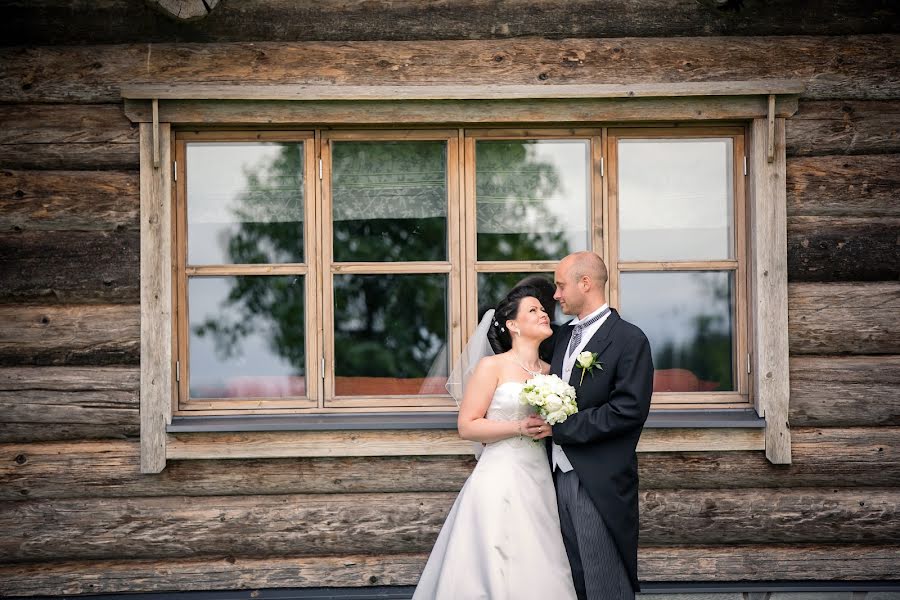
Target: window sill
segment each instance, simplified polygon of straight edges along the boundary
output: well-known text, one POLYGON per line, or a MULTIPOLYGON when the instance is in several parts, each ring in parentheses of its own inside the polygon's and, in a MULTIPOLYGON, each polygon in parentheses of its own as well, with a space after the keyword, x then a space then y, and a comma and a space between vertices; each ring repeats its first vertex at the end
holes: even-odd
MULTIPOLYGON (((341 415, 185 417, 175 418, 167 430, 166 459, 215 459, 238 458, 420 456, 437 455, 472 455, 471 443, 460 439, 456 431, 456 413, 401 414, 382 413, 376 414, 341 415)), ((765 420, 757 418, 753 410, 667 411, 662 414, 655 412, 650 415, 638 447, 639 452, 708 451, 748 451, 765 449, 765 420)))
MULTIPOLYGON (((167 433, 216 432, 330 431, 389 430, 419 430, 426 429, 457 430, 457 412, 432 412, 427 413, 367 413, 345 414, 289 415, 237 415, 231 416, 173 417, 171 424, 167 426, 167 433)), ((644 429, 693 428, 765 428, 765 419, 758 417, 753 409, 707 410, 667 410, 651 411, 644 429)))

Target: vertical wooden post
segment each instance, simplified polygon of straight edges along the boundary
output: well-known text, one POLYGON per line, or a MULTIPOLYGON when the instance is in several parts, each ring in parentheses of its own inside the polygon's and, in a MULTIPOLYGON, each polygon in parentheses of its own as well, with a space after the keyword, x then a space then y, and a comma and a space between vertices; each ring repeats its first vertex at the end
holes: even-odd
POLYGON ((158 473, 166 467, 166 425, 171 422, 171 403, 173 384, 172 337, 171 211, 172 185, 170 123, 159 124, 157 140, 154 123, 141 123, 140 128, 140 203, 141 243, 140 266, 141 319, 140 390, 141 446, 141 473, 158 473), (159 161, 164 168, 154 168, 154 142, 159 142, 159 161))
POLYGON ((752 124, 749 178, 751 209, 750 239, 752 292, 751 313, 754 340, 752 384, 758 412, 766 418, 766 456, 772 463, 788 465, 791 461, 791 445, 788 418, 789 395, 787 269, 785 121, 782 117, 774 120, 773 137, 769 136, 768 118, 756 118, 752 124), (774 144, 774 161, 768 161, 768 146, 770 138, 774 144))

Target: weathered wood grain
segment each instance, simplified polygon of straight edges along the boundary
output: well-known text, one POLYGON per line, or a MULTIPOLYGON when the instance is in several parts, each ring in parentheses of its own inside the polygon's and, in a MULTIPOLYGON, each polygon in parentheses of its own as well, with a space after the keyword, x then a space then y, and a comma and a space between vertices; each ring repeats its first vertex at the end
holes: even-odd
POLYGON ((138 131, 125 116, 121 105, 72 105, 11 104, 0 106, 0 164, 4 169, 138 169, 138 131))
POLYGON ((897 281, 900 277, 900 217, 875 217, 795 216, 788 219, 787 255, 788 259, 788 279, 793 282, 810 281, 897 281))
MULTIPOLYGON (((173 123, 279 127, 287 125, 345 124, 403 127, 417 124, 518 125, 522 123, 558 125, 564 123, 676 121, 734 120, 765 116, 769 107, 765 96, 732 96, 682 97, 660 96, 652 97, 489 100, 409 100, 401 103, 367 100, 316 101, 264 100, 166 100, 159 103, 159 119, 173 123)), ((143 100, 125 100, 125 114, 135 122, 150 122, 152 117, 151 103, 143 100)), ((779 96, 775 110, 777 115, 788 117, 796 112, 797 98, 779 96)), ((285 92, 271 89, 277 86, 257 86, 254 90, 265 97, 285 92)), ((392 86, 378 86, 381 96, 392 96, 402 88, 392 86)), ((438 94, 431 87, 418 85, 404 88, 422 90, 424 94, 438 94)), ((247 87, 228 86, 231 94, 244 94, 247 87)), ((499 95, 497 86, 487 86, 491 92, 499 95)), ((555 90, 580 86, 551 86, 555 90)), ((454 89, 459 86, 445 86, 440 89, 454 89)), ((537 87, 544 94, 544 87, 537 87)))
POLYGON ((138 305, 64 305, 60 306, 8 305, 0 306, 0 321, 4 324, 0 331, 0 365, 77 365, 138 364, 140 319, 138 305))
POLYGON ((805 428, 792 427, 792 463, 788 465, 773 465, 760 452, 700 452, 663 454, 653 453, 639 455, 641 489, 715 489, 727 487, 738 488, 780 488, 827 487, 838 484, 845 487, 896 487, 900 481, 900 451, 896 445, 900 430, 896 427, 874 428, 805 428))
POLYGON ((14 367, 0 369, 0 439, 4 442, 121 437, 139 434, 137 369, 127 367, 14 367))
POLYGON ((58 231, 62 230, 103 231, 137 230, 139 206, 138 173, 125 171, 25 171, 3 170, 0 174, 0 231, 58 231))
POLYGON ((42 302, 133 303, 139 300, 140 235, 136 230, 121 231, 64 231, 60 232, 26 231, 0 234, 0 300, 7 302, 42 302))
MULTIPOLYGON (((96 497, 192 496, 428 492, 457 492, 476 464, 471 456, 324 458, 296 458, 292 459, 169 461, 164 471, 153 475, 139 474, 139 445, 137 439, 35 443, 31 442, 0 444, 0 500, 96 497)), ((793 463, 790 467, 774 466, 759 452, 722 452, 646 453, 639 455, 641 489, 683 489, 829 487, 837 483, 845 487, 900 487, 900 427, 856 428, 792 428, 793 463)))
MULTIPOLYGON (((12 561, 113 559, 122 556, 137 558, 168 558, 227 554, 259 556, 310 556, 339 553, 384 554, 429 551, 457 493, 416 493, 408 494, 277 495, 263 496, 24 500, 0 504, 0 526, 6 534, 0 541, 0 554, 12 561)), ((755 489, 645 491, 641 493, 641 540, 648 545, 783 543, 891 543, 900 533, 900 491, 880 488, 846 489, 759 490, 755 489)))
POLYGON ((150 3, 125 0, 94 1, 91 10, 74 10, 67 0, 15 0, 6 2, 7 17, 0 30, 7 45, 209 41, 390 40, 439 39, 486 39, 528 36, 559 37, 645 37, 737 35, 841 35, 897 31, 897 13, 894 5, 880 1, 807 3, 800 8, 789 2, 746 2, 725 7, 712 2, 673 3, 662 0, 640 0, 623 4, 610 0, 522 0, 499 5, 488 0, 450 0, 433 5, 409 0, 376 5, 347 0, 324 3, 286 0, 242 0, 239 7, 224 2, 199 22, 184 23, 166 17, 150 9, 150 3))
POLYGON ((806 99, 888 99, 900 96, 900 80, 896 79, 897 54, 887 50, 899 44, 897 35, 866 35, 842 37, 797 37, 669 38, 609 38, 603 39, 386 42, 273 42, 218 44, 179 44, 3 48, 0 52, 0 102, 117 102, 122 85, 143 83, 204 82, 257 84, 310 83, 388 85, 402 82, 406 84, 503 83, 507 84, 642 83, 776 79, 797 79, 807 83, 806 99))
POLYGON ((900 154, 880 155, 795 157, 787 160, 787 206, 788 216, 807 216, 900 217, 900 154))
POLYGON ((834 100, 824 101, 808 101, 800 100, 798 112, 786 124, 786 143, 788 156, 844 154, 900 153, 900 100, 875 101, 834 100))
POLYGON ((754 341, 749 350, 753 366, 749 379, 754 392, 752 399, 759 415, 765 417, 765 447, 767 459, 777 464, 791 464, 790 430, 788 420, 789 384, 787 309, 789 272, 787 255, 786 194, 785 119, 772 117, 754 118, 750 127, 749 174, 747 181, 748 192, 753 201, 749 217, 747 256, 749 264, 749 320, 754 341))
POLYGON ((790 379, 791 383, 790 420, 793 427, 812 426, 865 426, 900 425, 900 356, 848 357, 826 357, 798 356, 791 359, 790 379))
MULTIPOLYGON (((193 591, 301 587, 319 587, 414 586, 428 558, 427 553, 370 556, 359 555, 271 558, 223 555, 212 558, 188 558, 172 560, 125 560, 13 564, 0 566, 0 585, 12 595, 105 594, 134 592, 193 591)), ((639 578, 644 581, 869 580, 895 580, 898 546, 860 545, 829 545, 775 546, 751 545, 738 548, 718 546, 690 547, 641 547, 638 556, 639 578)))
POLYGON ((816 545, 779 546, 747 545, 738 548, 725 546, 689 547, 644 547, 639 549, 638 569, 640 579, 647 581, 756 581, 777 580, 830 581, 853 580, 898 580, 897 559, 900 546, 839 545, 816 545))
POLYGON ((900 322, 896 317, 900 308, 900 283, 894 282, 860 284, 842 283, 797 283, 789 285, 789 337, 791 354, 900 354, 900 322))
MULTIPOLYGON (((191 591, 299 587, 415 586, 428 557, 427 553, 371 556, 354 555, 309 557, 269 558, 223 555, 213 558, 189 558, 173 560, 130 560, 17 564, 0 566, 0 585, 12 595, 105 594, 130 592, 191 591)), ((753 545, 736 548, 717 546, 691 547, 641 547, 638 554, 639 577, 643 581, 876 580, 895 580, 898 546, 850 545, 806 545, 793 547, 753 545)))

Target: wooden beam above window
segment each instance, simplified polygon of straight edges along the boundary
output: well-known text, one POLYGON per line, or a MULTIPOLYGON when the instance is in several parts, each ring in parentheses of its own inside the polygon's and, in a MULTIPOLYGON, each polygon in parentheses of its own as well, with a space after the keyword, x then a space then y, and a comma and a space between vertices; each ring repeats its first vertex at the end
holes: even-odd
POLYGON ((126 115, 134 122, 151 122, 152 115, 151 101, 159 100, 159 118, 161 122, 193 124, 367 124, 464 123, 472 124, 621 122, 740 120, 769 116, 769 96, 775 96, 774 115, 780 117, 790 117, 797 111, 797 99, 805 86, 798 81, 771 80, 617 85, 593 84, 563 85, 409 85, 387 86, 299 85, 244 86, 202 83, 192 84, 126 86, 122 90, 126 115))
POLYGON ((142 84, 123 86, 121 93, 123 99, 192 100, 278 100, 311 101, 371 100, 384 101, 411 100, 498 100, 531 99, 618 98, 777 95, 800 95, 805 89, 803 82, 792 80, 757 80, 753 81, 718 81, 635 84, 623 85, 619 84, 477 85, 468 84, 450 85, 353 85, 246 85, 203 83, 177 84, 142 84))

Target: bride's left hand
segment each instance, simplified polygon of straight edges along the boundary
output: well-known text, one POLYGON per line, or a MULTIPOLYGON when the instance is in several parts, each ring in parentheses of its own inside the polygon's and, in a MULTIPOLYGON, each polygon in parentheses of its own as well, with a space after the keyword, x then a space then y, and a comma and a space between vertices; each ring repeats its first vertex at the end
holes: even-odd
POLYGON ((552 427, 547 422, 542 419, 536 419, 538 428, 532 436, 534 440, 539 440, 548 437, 552 435, 552 427))

